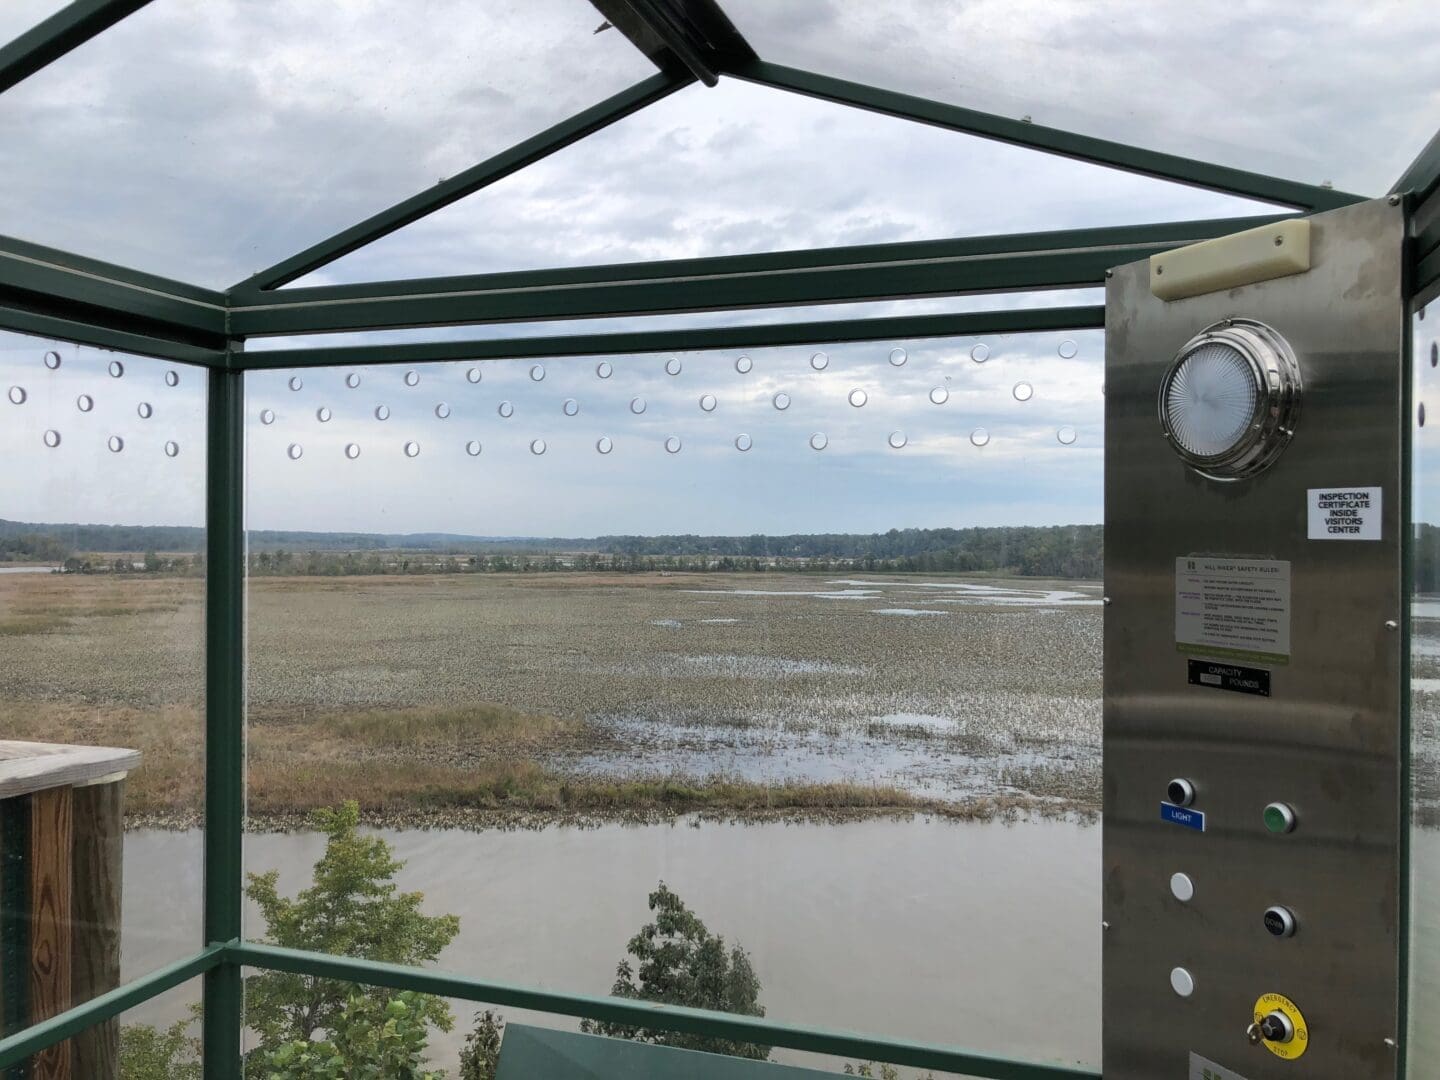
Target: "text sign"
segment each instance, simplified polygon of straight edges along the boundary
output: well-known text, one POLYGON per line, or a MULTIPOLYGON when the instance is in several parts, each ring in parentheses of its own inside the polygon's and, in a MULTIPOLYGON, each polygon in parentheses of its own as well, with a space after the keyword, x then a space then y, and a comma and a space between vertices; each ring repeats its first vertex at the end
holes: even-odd
POLYGON ((1160 815, 1162 820, 1201 832, 1205 831, 1205 816, 1204 812, 1194 810, 1181 807, 1174 804, 1162 801, 1160 805, 1160 815))
POLYGON ((1246 1080, 1241 1075, 1210 1060, 1193 1051, 1190 1054, 1190 1070, 1188 1080, 1246 1080))
POLYGON ((1378 541, 1382 539, 1382 487, 1308 489, 1308 539, 1313 540, 1361 540, 1378 541))
POLYGON ((1249 660, 1275 664, 1287 664, 1290 652, 1290 562, 1284 561, 1195 556, 1183 556, 1176 559, 1175 580, 1175 638, 1178 649, 1220 659, 1249 660))
POLYGON ((1268 670, 1192 658, 1188 660, 1188 683, 1192 685, 1270 697, 1270 674, 1268 670))

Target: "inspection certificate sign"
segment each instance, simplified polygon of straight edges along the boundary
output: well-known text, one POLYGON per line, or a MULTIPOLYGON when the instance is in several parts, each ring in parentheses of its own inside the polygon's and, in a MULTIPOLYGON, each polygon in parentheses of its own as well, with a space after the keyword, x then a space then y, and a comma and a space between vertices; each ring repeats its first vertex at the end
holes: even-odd
POLYGON ((1377 541, 1382 539, 1381 513, 1382 509, 1382 489, 1378 487, 1308 489, 1307 496, 1308 540, 1336 540, 1377 541))
POLYGON ((1273 664, 1288 663, 1290 651, 1290 562, 1284 561, 1183 555, 1175 560, 1175 633, 1177 650, 1221 659, 1258 661, 1273 664))

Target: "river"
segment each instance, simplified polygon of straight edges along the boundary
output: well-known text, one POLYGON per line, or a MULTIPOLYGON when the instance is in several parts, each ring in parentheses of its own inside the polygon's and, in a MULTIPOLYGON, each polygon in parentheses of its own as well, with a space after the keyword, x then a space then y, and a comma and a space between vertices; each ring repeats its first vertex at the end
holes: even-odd
MULTIPOLYGON (((398 883, 425 892, 425 911, 461 915, 461 933, 442 956, 440 966, 482 978, 593 993, 607 993, 627 940, 647 919, 646 894, 663 878, 716 933, 748 949, 763 987, 761 999, 771 1019, 947 1043, 1014 1057, 1097 1063, 1100 1033, 1100 829, 1067 821, 1004 824, 874 820, 841 824, 729 824, 683 821, 673 825, 616 825, 509 832, 383 831, 405 864, 398 883), (1016 1024, 1017 1016, 1043 1017, 1043 1024, 1016 1024)), ((175 958, 200 937, 200 834, 143 830, 126 835, 124 964, 128 978, 175 958)), ((247 837, 248 870, 279 869, 282 893, 303 888, 324 842, 318 834, 260 834, 247 837)), ((458 1029, 431 1042, 436 1064, 453 1067, 473 1007, 457 1002, 458 1029)), ((176 996, 126 1015, 126 1021, 164 1021, 180 1013, 176 996)), ((246 915, 250 937, 264 933, 253 907, 246 915)))

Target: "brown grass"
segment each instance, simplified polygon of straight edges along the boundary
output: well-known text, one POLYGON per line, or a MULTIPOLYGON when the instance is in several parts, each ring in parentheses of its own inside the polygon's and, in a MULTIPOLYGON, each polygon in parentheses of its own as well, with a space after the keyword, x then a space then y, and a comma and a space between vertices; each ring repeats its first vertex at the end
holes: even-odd
MULTIPOLYGON (((524 755, 528 744, 570 731, 575 722, 519 713, 496 705, 431 712, 422 709, 322 715, 287 723, 255 723, 249 730, 247 792, 248 811, 255 818, 292 819, 313 809, 356 798, 367 816, 465 811, 608 816, 643 815, 652 813, 927 809, 929 804, 892 787, 842 783, 766 785, 722 779, 702 780, 682 776, 634 780, 572 778, 548 770, 524 755), (415 752, 429 748, 475 760, 473 765, 425 759, 415 752)), ((149 710, 88 707, 74 704, 0 704, 0 730, 15 739, 129 747, 142 751, 142 764, 127 781, 126 808, 133 821, 194 824, 203 805, 202 718, 190 707, 149 710)))

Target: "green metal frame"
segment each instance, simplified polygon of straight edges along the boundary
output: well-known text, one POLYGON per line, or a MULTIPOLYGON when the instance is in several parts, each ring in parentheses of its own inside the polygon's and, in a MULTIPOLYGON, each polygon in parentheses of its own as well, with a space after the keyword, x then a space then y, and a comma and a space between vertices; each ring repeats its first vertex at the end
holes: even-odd
POLYGON ((231 297, 231 333, 244 337, 449 325, 644 315, 1102 286, 1107 269, 1175 247, 1280 219, 1266 216, 944 240, 630 264, 287 289, 257 297, 231 297))
POLYGON ((513 359, 754 348, 770 346, 912 339, 1101 328, 1104 320, 1104 305, 1028 308, 996 311, 671 330, 423 342, 410 344, 343 346, 268 350, 249 353, 245 361, 245 370, 261 370, 416 363, 509 358, 513 359))
POLYGON ((76 0, 9 43, 0 48, 0 92, 4 91, 92 38, 147 4, 150 0, 76 0))
MULTIPOLYGON (((279 290, 282 286, 519 170, 689 84, 730 77, 1031 149, 1312 212, 1358 201, 1358 196, 1116 143, 773 64, 758 58, 714 0, 596 0, 595 7, 656 64, 659 73, 446 181, 220 292, 0 236, 0 328, 208 367, 206 745, 204 946, 195 955, 0 1041, 0 1069, 191 979, 203 976, 205 1076, 218 1080, 240 1077, 244 967, 301 973, 498 1004, 1006 1080, 1079 1080, 1096 1074, 1067 1067, 1015 1062, 949 1047, 776 1023, 768 1020, 496 983, 446 973, 275 948, 242 940, 245 729, 244 377, 249 370, 510 357, 571 356, 1011 333, 1101 327, 1104 309, 1093 305, 689 329, 614 332, 243 351, 246 337, 519 321, 547 321, 1100 286, 1108 268, 1173 247, 1278 219, 1268 216, 650 263, 279 290)), ((142 7, 146 0, 77 0, 0 50, 0 92, 142 7)), ((1417 295, 1440 287, 1440 145, 1438 134, 1393 189, 1412 206, 1411 279, 1417 295)))

